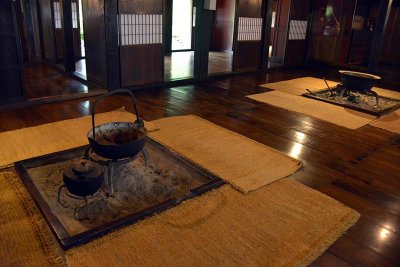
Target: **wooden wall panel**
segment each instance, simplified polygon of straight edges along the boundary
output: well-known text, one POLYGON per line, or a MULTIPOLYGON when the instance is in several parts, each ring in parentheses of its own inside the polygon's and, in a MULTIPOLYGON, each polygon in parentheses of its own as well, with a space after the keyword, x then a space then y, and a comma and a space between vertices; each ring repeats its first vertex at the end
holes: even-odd
MULTIPOLYGON (((307 51, 307 34, 304 39, 290 39, 290 35, 287 41, 285 50, 284 67, 290 67, 303 66, 305 62, 305 59, 307 51)), ((291 0, 290 6, 289 25, 289 31, 291 31, 290 26, 290 21, 305 21, 309 22, 309 15, 312 11, 311 6, 311 0, 291 0)))
POLYGON ((141 84, 145 84, 152 83, 156 81, 160 81, 164 78, 162 76, 163 70, 163 59, 164 55, 163 50, 163 44, 152 44, 150 45, 138 45, 133 49, 129 46, 124 46, 120 47, 120 58, 122 75, 121 80, 121 84, 124 86, 129 86, 141 84))
POLYGON ((122 0, 120 1, 119 2, 119 10, 122 12, 134 14, 162 14, 164 9, 163 6, 163 0, 122 0))
POLYGON ((218 0, 217 3, 217 9, 215 12, 213 35, 211 47, 211 50, 218 51, 232 51, 233 35, 233 30, 235 23, 235 0, 218 0))
POLYGON ((120 0, 119 5, 120 23, 125 25, 120 27, 120 58, 121 86, 126 87, 161 82, 164 80, 164 32, 163 22, 165 18, 164 10, 164 1, 158 0, 136 0, 124 1, 120 0), (140 16, 135 15, 140 14, 140 16))
POLYGON ((215 12, 215 16, 213 33, 213 37, 212 41, 211 50, 218 51, 232 51, 233 46, 233 36, 235 12, 235 4, 236 0, 218 0, 217 3, 217 8, 215 12))
POLYGON ((55 62, 55 48, 54 33, 52 13, 51 4, 51 0, 38 0, 39 8, 39 23, 41 31, 40 32, 42 48, 42 52, 43 58, 50 61, 55 62))
POLYGON ((390 14, 386 29, 384 41, 382 50, 381 55, 381 63, 400 66, 400 7, 400 1, 395 1, 390 14))
POLYGON ((260 68, 262 57, 261 53, 262 49, 262 31, 263 33, 262 21, 264 16, 263 7, 263 0, 237 0, 236 20, 234 45, 233 66, 233 71, 256 70, 260 68), (254 27, 250 26, 261 21, 260 27, 254 27), (251 28, 251 34, 246 34, 251 28))
POLYGON ((261 52, 262 46, 261 42, 257 41, 248 41, 244 42, 240 42, 237 46, 235 51, 236 57, 235 55, 234 69, 237 70, 249 70, 256 69, 259 67, 261 60, 261 52))
POLYGON ((237 0, 237 15, 240 17, 262 17, 262 4, 263 0, 237 0))
POLYGON ((86 67, 87 77, 88 81, 96 83, 102 86, 106 86, 107 78, 106 54, 104 13, 104 0, 82 0, 83 8, 83 21, 85 36, 84 35, 85 45, 86 67))

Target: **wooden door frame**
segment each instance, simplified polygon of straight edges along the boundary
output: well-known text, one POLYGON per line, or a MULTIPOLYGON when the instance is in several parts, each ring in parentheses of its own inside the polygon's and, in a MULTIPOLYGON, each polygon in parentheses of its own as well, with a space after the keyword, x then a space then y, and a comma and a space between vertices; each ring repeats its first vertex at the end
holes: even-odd
POLYGON ((264 13, 263 34, 262 38, 263 42, 262 54, 261 65, 261 69, 260 69, 263 73, 267 72, 268 68, 269 58, 269 49, 271 33, 272 20, 273 6, 273 1, 275 0, 264 0, 263 2, 264 6, 263 11, 266 13, 264 13))

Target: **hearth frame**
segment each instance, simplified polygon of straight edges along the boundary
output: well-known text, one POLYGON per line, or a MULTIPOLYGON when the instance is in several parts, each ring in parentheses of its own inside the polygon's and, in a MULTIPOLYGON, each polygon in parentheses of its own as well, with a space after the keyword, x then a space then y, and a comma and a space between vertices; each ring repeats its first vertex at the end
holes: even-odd
POLYGON ((98 238, 105 235, 111 231, 133 224, 173 207, 188 199, 196 197, 206 192, 219 187, 226 183, 222 179, 188 159, 172 151, 163 145, 152 139, 147 136, 146 143, 154 146, 158 149, 172 157, 206 179, 205 183, 191 190, 187 193, 177 198, 172 198, 152 207, 128 215, 124 217, 111 222, 76 235, 70 236, 62 224, 56 216, 51 210, 46 201, 36 187, 28 172, 29 169, 41 166, 59 162, 75 158, 79 155, 83 155, 84 151, 90 146, 83 146, 42 156, 20 161, 15 163, 15 168, 38 208, 45 219, 49 227, 63 250, 67 250, 73 247, 87 243, 94 239, 98 238))

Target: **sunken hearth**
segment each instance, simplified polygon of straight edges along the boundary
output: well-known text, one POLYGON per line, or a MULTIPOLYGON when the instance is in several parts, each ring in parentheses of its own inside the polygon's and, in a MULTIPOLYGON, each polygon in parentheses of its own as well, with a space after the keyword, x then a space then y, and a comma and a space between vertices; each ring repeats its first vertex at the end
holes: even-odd
MULTIPOLYGON (((65 249, 88 242, 117 228, 137 222, 157 213, 174 206, 187 199, 195 197, 224 183, 221 179, 213 175, 186 159, 176 154, 154 140, 147 138, 143 152, 134 159, 119 162, 113 166, 112 179, 106 176, 111 175, 107 169, 109 165, 100 165, 104 170, 104 182, 101 188, 93 195, 83 199, 72 194, 64 185, 63 174, 70 164, 87 156, 88 146, 60 152, 37 158, 27 160, 16 163, 16 168, 36 203, 39 207, 60 245, 65 249), (112 196, 110 192, 110 185, 113 185, 112 196)), ((89 160, 93 161, 93 154, 89 160)))
POLYGON ((400 108, 400 101, 395 99, 377 95, 374 91, 365 91, 367 92, 349 90, 340 85, 322 90, 314 92, 304 93, 303 96, 314 99, 337 105, 341 106, 373 115, 380 116, 400 108))
POLYGON ((309 91, 303 96, 330 103, 374 115, 379 117, 384 114, 395 110, 400 107, 400 101, 386 97, 380 96, 374 91, 372 89, 376 82, 382 78, 372 74, 353 71, 339 70, 341 77, 341 83, 332 89, 324 78, 327 89, 316 92, 309 91))

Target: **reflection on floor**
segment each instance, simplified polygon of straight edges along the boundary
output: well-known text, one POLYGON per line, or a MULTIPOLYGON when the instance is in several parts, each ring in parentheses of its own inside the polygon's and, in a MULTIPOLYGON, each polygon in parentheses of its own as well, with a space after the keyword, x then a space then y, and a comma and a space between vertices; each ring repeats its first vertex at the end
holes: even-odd
POLYGON ((233 52, 223 52, 211 51, 210 50, 209 55, 208 74, 222 73, 231 72, 232 70, 232 64, 233 52))
POLYGON ((90 86, 88 86, 76 80, 69 77, 60 70, 46 63, 30 63, 24 65, 24 84, 26 92, 27 99, 31 100, 34 99, 49 97, 71 95, 82 93, 88 93, 93 91, 97 91, 101 88, 97 88, 90 86))
POLYGON ((187 51, 183 52, 174 52, 169 55, 165 55, 165 61, 164 80, 167 81, 178 79, 189 78, 193 77, 194 73, 194 51, 187 51))
MULTIPOLYGON (((194 51, 186 51, 182 52, 174 52, 170 55, 165 55, 165 68, 164 77, 165 81, 168 81, 177 79, 190 78, 194 76, 194 51)), ((213 74, 216 73, 224 73, 232 71, 232 64, 233 52, 221 52, 209 51, 209 61, 208 72, 213 74)))
POLYGON ((79 59, 81 60, 77 60, 75 66, 76 69, 75 72, 81 75, 78 75, 82 78, 87 79, 86 72, 86 60, 84 59, 79 59))

